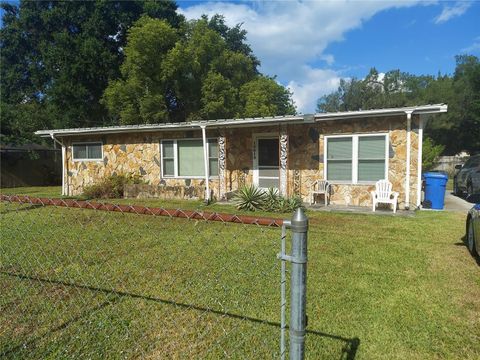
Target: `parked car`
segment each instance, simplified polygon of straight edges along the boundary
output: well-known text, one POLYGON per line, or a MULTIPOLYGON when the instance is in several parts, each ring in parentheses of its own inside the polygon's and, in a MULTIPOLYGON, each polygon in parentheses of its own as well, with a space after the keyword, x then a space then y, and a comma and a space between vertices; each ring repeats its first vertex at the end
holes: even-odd
POLYGON ((454 176, 453 181, 453 190, 456 195, 461 195, 466 194, 469 196, 475 194, 480 193, 480 154, 478 155, 472 156, 466 161, 464 165, 456 165, 455 168, 459 170, 454 176))
POLYGON ((468 248, 472 255, 479 256, 480 252, 480 203, 471 208, 467 216, 466 227, 467 244, 468 248))

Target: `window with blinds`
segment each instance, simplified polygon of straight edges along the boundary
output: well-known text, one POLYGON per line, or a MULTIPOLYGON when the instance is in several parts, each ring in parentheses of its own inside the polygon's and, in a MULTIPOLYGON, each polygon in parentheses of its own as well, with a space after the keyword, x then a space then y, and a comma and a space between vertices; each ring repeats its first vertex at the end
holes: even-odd
POLYGON ((327 142, 327 180, 344 181, 352 181, 352 137, 341 137, 337 138, 330 138, 327 142))
MULTIPOLYGON (((203 141, 200 139, 180 139, 178 140, 165 140, 161 142, 162 156, 162 177, 174 177, 187 178, 204 177, 204 160, 203 141)), ((218 148, 216 139, 208 139, 207 153, 209 164, 209 176, 218 176, 218 148)))
POLYGON ((358 142, 358 181, 377 181, 385 178, 386 153, 386 140, 384 135, 380 136, 363 136, 359 137, 358 142))
POLYGON ((364 182, 374 182, 386 178, 387 164, 387 134, 379 135, 359 135, 332 137, 326 137, 326 176, 327 180, 332 181, 345 182, 354 184, 364 182))
POLYGON ((102 143, 100 142, 90 143, 72 143, 73 157, 74 161, 97 160, 102 160, 102 143))

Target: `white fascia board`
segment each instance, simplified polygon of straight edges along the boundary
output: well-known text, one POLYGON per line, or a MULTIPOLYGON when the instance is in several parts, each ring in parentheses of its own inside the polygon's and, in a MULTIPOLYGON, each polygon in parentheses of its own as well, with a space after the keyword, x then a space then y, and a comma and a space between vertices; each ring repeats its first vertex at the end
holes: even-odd
POLYGON ((81 135, 94 135, 137 132, 170 131, 177 131, 199 129, 204 126, 208 129, 249 127, 258 126, 272 126, 282 124, 310 123, 315 121, 327 121, 371 117, 403 115, 408 112, 415 114, 430 114, 447 112, 447 105, 443 104, 438 104, 434 105, 428 105, 411 107, 384 109, 354 111, 308 115, 268 117, 237 119, 227 119, 196 121, 181 123, 174 123, 152 124, 84 128, 45 130, 36 131, 35 135, 45 137, 58 136, 56 137, 81 135))
POLYGON ((269 126, 287 123, 302 123, 304 120, 303 116, 284 116, 280 117, 260 118, 238 119, 216 120, 200 121, 180 123, 149 124, 143 125, 112 126, 110 127, 83 128, 48 130, 39 130, 34 133, 42 137, 59 136, 66 136, 96 134, 104 134, 138 132, 171 131, 200 129, 204 125, 207 129, 247 127, 256 126, 269 126))
POLYGON ((404 115, 409 112, 413 114, 428 114, 443 113, 447 112, 448 108, 447 104, 436 104, 434 105, 429 105, 408 107, 398 108, 378 109, 370 110, 350 111, 333 113, 319 113, 315 114, 315 121, 328 121, 344 119, 349 119, 371 117, 391 116, 395 116, 404 115))

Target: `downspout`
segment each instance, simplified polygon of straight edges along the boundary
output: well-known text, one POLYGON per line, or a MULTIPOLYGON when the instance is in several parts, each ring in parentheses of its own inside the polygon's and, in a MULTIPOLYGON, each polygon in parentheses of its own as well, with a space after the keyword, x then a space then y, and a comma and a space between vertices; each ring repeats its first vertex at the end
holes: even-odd
POLYGON ((66 152, 65 145, 60 141, 54 137, 53 133, 51 133, 50 136, 54 141, 56 143, 60 145, 61 146, 62 156, 62 196, 63 196, 67 195, 65 187, 65 182, 66 184, 65 177, 65 164, 66 152))
POLYGON ((204 160, 205 180, 206 187, 205 202, 208 204, 210 200, 209 181, 209 169, 207 147, 208 146, 206 136, 206 127, 207 126, 204 125, 200 126, 202 130, 203 149, 204 155, 204 160))
POLYGON ((407 131, 406 148, 407 146, 406 153, 406 170, 405 191, 405 208, 408 210, 410 207, 410 172, 411 150, 411 121, 412 111, 406 111, 407 117, 407 131))
POLYGON ((422 173, 422 158, 423 136, 423 116, 419 114, 419 121, 418 142, 418 150, 417 171, 417 200, 416 204, 417 208, 420 208, 421 202, 421 195, 422 173))

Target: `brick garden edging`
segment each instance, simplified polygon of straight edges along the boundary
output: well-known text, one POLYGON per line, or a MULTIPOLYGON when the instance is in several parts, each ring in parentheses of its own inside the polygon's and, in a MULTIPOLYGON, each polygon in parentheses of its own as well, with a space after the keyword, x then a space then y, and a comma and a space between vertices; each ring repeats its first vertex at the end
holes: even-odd
POLYGON ((74 208, 89 209, 105 211, 113 211, 117 212, 172 217, 201 220, 235 223, 253 225, 279 227, 283 226, 283 220, 274 218, 249 216, 243 215, 235 215, 212 212, 195 211, 178 209, 169 209, 153 207, 148 207, 136 205, 126 205, 106 203, 91 201, 69 199, 51 198, 43 198, 18 195, 8 195, 0 194, 0 201, 15 202, 25 204, 74 208))

